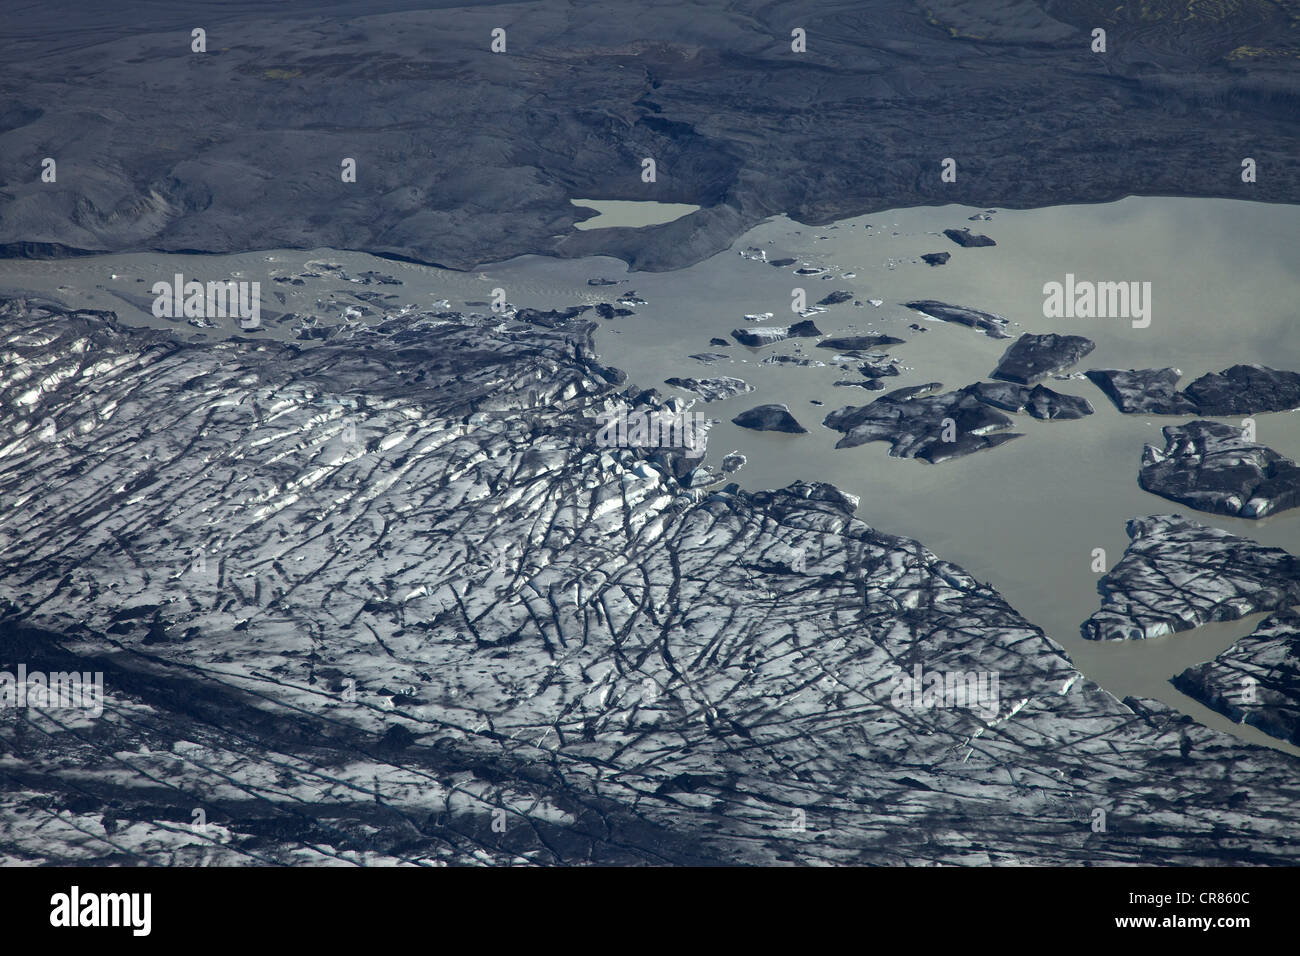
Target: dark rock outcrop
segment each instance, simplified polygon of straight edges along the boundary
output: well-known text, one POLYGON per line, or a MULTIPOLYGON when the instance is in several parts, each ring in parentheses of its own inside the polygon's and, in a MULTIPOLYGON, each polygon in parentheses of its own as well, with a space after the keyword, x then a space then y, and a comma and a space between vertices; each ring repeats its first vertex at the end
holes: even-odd
POLYGON ((932 267, 940 266, 945 264, 949 261, 951 254, 947 252, 923 254, 921 258, 925 263, 932 267))

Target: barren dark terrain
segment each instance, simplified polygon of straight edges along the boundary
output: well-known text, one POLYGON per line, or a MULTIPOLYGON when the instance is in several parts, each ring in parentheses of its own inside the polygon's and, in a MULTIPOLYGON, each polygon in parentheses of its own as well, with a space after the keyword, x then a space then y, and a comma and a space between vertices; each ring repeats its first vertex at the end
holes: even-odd
POLYGON ((228 251, 282 247, 359 249, 464 269, 526 253, 619 256, 641 270, 675 269, 725 248, 746 228, 777 212, 810 224, 905 205, 955 203, 1017 207, 1112 200, 1130 194, 1234 197, 1280 202, 1300 199, 1296 127, 1300 7, 1294 0, 1213 3, 981 2, 954 0, 654 5, 652 16, 632 2, 438 4, 377 0, 361 15, 344 3, 190 3, 182 13, 171 5, 131 0, 110 5, 11 4, 0 32, 0 252, 48 257, 83 251, 228 251), (574 197, 684 202, 704 207, 679 221, 641 230, 574 231, 574 197), (207 52, 191 52, 190 30, 207 30, 207 52), (57 183, 41 182, 41 161, 57 160, 57 183), (1242 183, 1242 159, 1257 161, 1258 182, 1242 183), (807 51, 791 52, 791 30, 807 30, 807 51), (491 31, 506 29, 506 52, 490 52, 491 31), (342 159, 356 159, 356 182, 341 182, 342 159), (657 162, 657 182, 641 181, 641 160, 657 162), (940 181, 945 157, 957 160, 956 182, 940 181), (1090 50, 1095 28, 1107 30, 1106 53, 1090 50))

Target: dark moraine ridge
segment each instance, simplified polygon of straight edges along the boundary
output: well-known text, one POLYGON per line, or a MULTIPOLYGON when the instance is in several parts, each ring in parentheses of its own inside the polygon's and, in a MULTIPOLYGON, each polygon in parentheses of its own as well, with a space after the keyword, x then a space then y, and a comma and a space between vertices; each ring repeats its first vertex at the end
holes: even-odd
POLYGON ((982 0, 698 4, 664 0, 649 18, 633 0, 514 5, 374 0, 360 13, 351 4, 193 2, 174 10, 150 0, 24 5, 20 24, 1 31, 0 145, 7 171, 0 199, 0 250, 12 256, 56 256, 88 250, 237 252, 280 247, 356 249, 464 270, 521 254, 618 256, 638 269, 668 270, 703 260, 776 211, 813 225, 885 208, 952 203, 1018 208, 1113 200, 1129 194, 1300 201, 1300 108, 1293 78, 1300 23, 1281 3, 1217 5, 1213 16, 1189 16, 1185 1, 1164 0, 1135 7, 1082 0, 1005 0, 992 13, 982 0), (674 222, 645 228, 572 229, 591 214, 570 204, 577 197, 691 203, 703 208, 674 222), (1095 131, 1107 162, 1090 149, 1063 149, 1083 130, 1095 131), (207 53, 191 53, 190 29, 207 29, 207 53), (1090 53, 1092 29, 1108 31, 1108 52, 1090 53), (1241 182, 1243 156, 1258 162, 1258 182, 1241 182), (791 51, 793 25, 807 29, 807 52, 791 51), (507 52, 490 52, 491 31, 507 29, 507 52), (340 181, 343 158, 356 159, 356 182, 340 181), (57 160, 57 182, 40 180, 45 157, 57 160), (957 161, 956 181, 941 181, 941 159, 957 161), (646 156, 658 163, 654 183, 640 178, 646 156))

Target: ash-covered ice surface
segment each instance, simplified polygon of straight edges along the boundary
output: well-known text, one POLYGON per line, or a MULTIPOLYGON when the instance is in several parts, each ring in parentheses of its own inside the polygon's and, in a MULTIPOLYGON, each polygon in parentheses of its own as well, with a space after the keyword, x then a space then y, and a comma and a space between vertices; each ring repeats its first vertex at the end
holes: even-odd
POLYGON ((1300 610, 1289 608, 1268 617, 1254 632, 1235 643, 1212 661, 1189 668, 1173 679, 1173 683, 1185 692, 1236 721, 1251 724, 1276 737, 1294 743, 1300 743, 1300 610))
POLYGON ((1206 420, 1195 420, 1184 426, 1165 426, 1162 430, 1167 444, 1163 450, 1149 444, 1144 448, 1139 482, 1144 489, 1206 512, 1252 517, 1262 517, 1300 505, 1300 466, 1268 447, 1246 439, 1242 428, 1206 420))
POLYGON ((899 457, 913 457, 936 463, 991 448, 1021 436, 1008 430, 1013 421, 967 390, 933 394, 942 384, 931 383, 924 386, 910 386, 896 389, 864 406, 848 406, 833 411, 823 420, 826 426, 844 434, 835 447, 850 448, 867 442, 881 440, 891 442, 890 454, 899 457))
POLYGON ((1300 373, 1274 369, 1260 365, 1236 365, 1219 373, 1207 373, 1189 384, 1185 391, 1178 391, 1176 387, 1182 372, 1173 368, 1149 369, 1092 369, 1085 373, 1123 413, 1166 415, 1231 415, 1290 410, 1300 407, 1300 373))
POLYGON ((1283 608, 1300 603, 1300 558, 1280 548, 1264 547, 1249 539, 1172 514, 1131 519, 1126 529, 1131 541, 1121 561, 1098 581, 1103 606, 1082 625, 1083 636, 1094 641, 1157 638, 1211 622, 1236 620, 1256 612, 1283 608))
POLYGON ((43 302, 6 301, 0 309, 0 596, 0 658, 33 671, 101 673, 99 708, 15 707, 0 722, 0 860, 7 863, 587 863, 1182 864, 1294 862, 1295 759, 1206 728, 1152 700, 1117 699, 1081 675, 1060 649, 988 587, 914 541, 877 532, 853 516, 854 499, 826 484, 804 483, 766 492, 684 486, 696 462, 670 451, 598 445, 599 417, 633 402, 685 415, 685 405, 635 391, 591 354, 592 321, 538 313, 487 315, 411 311, 342 324, 317 345, 232 340, 194 344, 43 302))

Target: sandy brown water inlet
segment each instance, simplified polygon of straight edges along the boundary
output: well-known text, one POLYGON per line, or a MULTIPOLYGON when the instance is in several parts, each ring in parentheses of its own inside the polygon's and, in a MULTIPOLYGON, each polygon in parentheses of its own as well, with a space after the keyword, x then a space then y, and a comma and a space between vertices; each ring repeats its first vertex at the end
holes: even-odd
MULTIPOLYGON (((131 255, 56 262, 0 261, 0 285, 56 294, 73 305, 113 309, 126 320, 196 335, 193 329, 134 310, 110 293, 115 288, 140 291, 178 271, 196 279, 255 278, 290 297, 283 310, 305 310, 349 284, 321 278, 301 287, 268 284, 269 276, 290 274, 316 259, 337 263, 354 275, 368 268, 398 276, 404 285, 371 287, 423 308, 445 297, 455 309, 503 287, 514 305, 551 309, 579 302, 611 301, 632 289, 648 302, 631 317, 602 322, 596 343, 604 361, 626 370, 633 383, 672 392, 662 381, 673 376, 735 375, 757 390, 724 402, 696 406, 722 421, 709 435, 711 462, 735 448, 750 458, 736 479, 747 489, 777 488, 798 479, 828 481, 861 497, 859 517, 883 531, 910 536, 997 588, 1012 605, 1065 648, 1082 671, 1114 694, 1155 697, 1218 729, 1300 755, 1300 751, 1216 714, 1175 690, 1167 680, 1191 664, 1209 659, 1255 626, 1261 616, 1146 641, 1100 644, 1081 640, 1078 625, 1099 606, 1091 551, 1102 547, 1112 567, 1127 545, 1124 523, 1132 516, 1171 512, 1300 553, 1300 509, 1255 522, 1204 514, 1142 491, 1136 481, 1143 443, 1163 444, 1159 428, 1186 418, 1121 415, 1090 381, 1046 381, 1050 388, 1088 398, 1097 413, 1078 421, 1041 422, 1015 414, 1016 441, 941 465, 890 458, 886 442, 836 451, 838 435, 819 423, 835 407, 866 404, 879 394, 833 384, 860 377, 806 338, 758 350, 708 345, 734 328, 789 324, 792 287, 804 287, 810 304, 834 289, 850 291, 864 306, 846 302, 812 318, 824 333, 882 331, 908 341, 889 350, 907 367, 889 388, 935 381, 950 389, 987 379, 1010 340, 993 340, 972 329, 925 320, 900 303, 929 298, 996 312, 1019 324, 1009 330, 1085 334, 1098 345, 1077 369, 1176 366, 1190 379, 1243 362, 1299 371, 1300 208, 1223 200, 1131 198, 1111 204, 997 212, 990 221, 967 222, 978 210, 954 206, 891 211, 813 228, 777 216, 749 232, 730 250, 677 273, 627 273, 624 263, 606 258, 565 261, 529 256, 462 274, 333 250, 260 252, 226 257, 131 255), (1126 319, 1044 319, 1043 283, 1064 280, 1067 272, 1083 280, 1151 282, 1151 324, 1139 330, 1126 319), (740 430, 729 420, 743 409, 769 402, 785 403, 810 433, 796 436, 740 430), (826 278, 802 275, 736 254, 750 247, 830 269, 826 278), (997 240, 996 247, 960 249, 939 232, 968 226, 997 240), (762 364, 771 354, 799 355, 828 363, 820 369, 762 364), (929 268, 918 257, 928 252, 951 252, 947 265, 929 268), (731 357, 706 367, 687 356, 724 351, 731 357), (620 284, 592 289, 585 280, 600 275, 620 284), (742 316, 768 312, 774 317, 755 324, 742 316)), ((1258 439, 1290 458, 1300 457, 1300 413, 1256 415, 1258 439)))

